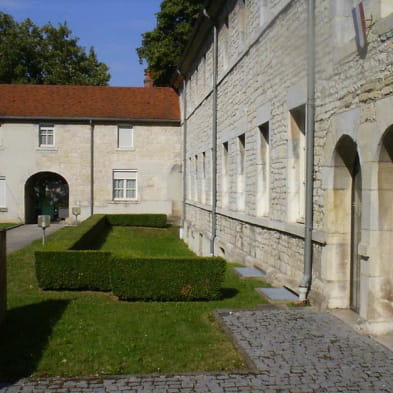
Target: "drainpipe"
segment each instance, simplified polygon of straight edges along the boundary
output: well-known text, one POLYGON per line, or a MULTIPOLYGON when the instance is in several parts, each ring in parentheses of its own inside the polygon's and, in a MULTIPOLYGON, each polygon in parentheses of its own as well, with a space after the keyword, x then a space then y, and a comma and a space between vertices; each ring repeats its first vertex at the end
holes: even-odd
POLYGON ((94 215, 94 125, 93 120, 89 120, 90 126, 90 215, 94 215))
MULTIPOLYGON (((212 109, 213 115, 212 122, 212 217, 211 230, 210 253, 214 257, 215 251, 215 244, 217 221, 216 213, 217 207, 217 92, 218 70, 218 32, 216 24, 213 20, 213 82, 212 103, 213 107, 212 109)), ((205 8, 202 13, 208 18, 212 19, 208 14, 205 8)))
POLYGON ((308 0, 307 31, 307 92, 306 115, 306 183, 305 218, 305 233, 304 256, 304 273, 303 278, 300 284, 299 293, 299 300, 305 301, 308 293, 311 287, 312 275, 312 265, 313 249, 312 241, 313 219, 313 181, 314 159, 314 137, 315 115, 315 5, 314 0, 308 0))
POLYGON ((179 237, 184 238, 184 229, 186 210, 187 184, 187 174, 186 170, 187 166, 187 153, 186 149, 187 145, 187 95, 186 97, 187 91, 187 81, 184 75, 183 86, 183 202, 182 223, 181 227, 182 231, 179 237))

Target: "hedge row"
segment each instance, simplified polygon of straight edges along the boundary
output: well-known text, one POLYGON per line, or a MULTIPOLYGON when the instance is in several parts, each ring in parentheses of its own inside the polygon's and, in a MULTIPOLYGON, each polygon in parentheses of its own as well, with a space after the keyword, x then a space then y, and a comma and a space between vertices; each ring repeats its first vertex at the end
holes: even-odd
POLYGON ((121 299, 128 300, 179 300, 215 299, 220 296, 220 289, 224 278, 225 262, 222 258, 148 258, 113 257, 110 252, 86 250, 98 245, 112 226, 139 226, 166 227, 166 216, 157 214, 119 215, 111 215, 95 215, 84 221, 77 227, 65 229, 62 237, 57 240, 48 243, 45 251, 39 251, 35 253, 37 278, 40 288, 54 290, 88 290, 111 291, 121 299))
POLYGON ((95 251, 36 251, 35 256, 36 275, 40 287, 44 289, 59 290, 87 290, 110 291, 111 287, 110 280, 111 252, 95 251))
POLYGON ((130 226, 153 227, 157 227, 161 228, 166 227, 167 223, 167 216, 164 214, 107 214, 106 218, 108 222, 111 226, 130 226))
POLYGON ((192 300, 210 300, 219 298, 221 294, 220 289, 224 279, 225 267, 225 261, 220 258, 171 258, 137 259, 114 257, 111 275, 112 292, 121 299, 128 300, 169 300, 173 301, 192 300))
POLYGON ((162 258, 146 259, 120 258, 112 257, 109 252, 83 251, 67 251, 63 252, 36 252, 36 273, 40 288, 54 290, 86 290, 111 291, 122 300, 130 300, 190 301, 195 300, 210 300, 219 298, 225 271, 225 261, 220 258, 162 258))

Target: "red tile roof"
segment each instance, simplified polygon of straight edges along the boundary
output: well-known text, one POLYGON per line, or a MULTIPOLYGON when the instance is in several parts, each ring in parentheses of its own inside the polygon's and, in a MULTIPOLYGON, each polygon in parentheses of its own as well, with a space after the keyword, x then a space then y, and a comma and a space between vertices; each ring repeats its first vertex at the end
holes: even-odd
POLYGON ((0 117, 53 118, 102 118, 128 119, 169 120, 180 120, 178 94, 171 88, 114 87, 100 86, 73 86, 51 85, 22 85, 0 84, 0 117))

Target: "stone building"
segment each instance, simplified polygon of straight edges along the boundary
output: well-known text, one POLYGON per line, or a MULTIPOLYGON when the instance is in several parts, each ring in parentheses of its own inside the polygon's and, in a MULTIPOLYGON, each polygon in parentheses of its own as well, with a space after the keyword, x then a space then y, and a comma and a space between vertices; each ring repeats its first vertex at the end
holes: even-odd
POLYGON ((181 215, 181 170, 182 150, 178 97, 172 88, 142 88, 86 86, 0 85, 0 221, 35 223, 38 214, 49 214, 55 220, 71 220, 71 207, 80 206, 82 220, 94 213, 164 213, 174 220, 178 220, 181 215))
POLYGON ((181 104, 185 149, 183 237, 193 250, 202 255, 215 254, 264 270, 269 280, 278 285, 284 285, 301 294, 308 290, 310 299, 324 308, 348 308, 358 313, 362 328, 374 333, 393 330, 393 1, 387 0, 354 1, 350 0, 217 0, 207 2, 179 68, 184 79, 181 91, 181 104), (355 24, 361 15, 361 4, 365 12, 365 31, 361 22, 356 36, 355 24), (312 265, 312 280, 307 276, 312 265))

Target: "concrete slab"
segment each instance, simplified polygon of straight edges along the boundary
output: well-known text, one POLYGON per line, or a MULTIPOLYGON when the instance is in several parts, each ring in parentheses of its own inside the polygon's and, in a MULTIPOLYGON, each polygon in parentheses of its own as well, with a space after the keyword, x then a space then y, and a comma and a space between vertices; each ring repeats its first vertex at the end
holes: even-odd
POLYGON ((293 293, 285 288, 256 288, 256 291, 269 299, 269 300, 274 301, 295 301, 299 300, 298 296, 293 293))
POLYGON ((265 275, 266 274, 262 271, 256 268, 252 267, 234 267, 233 270, 242 278, 263 278, 265 275))

